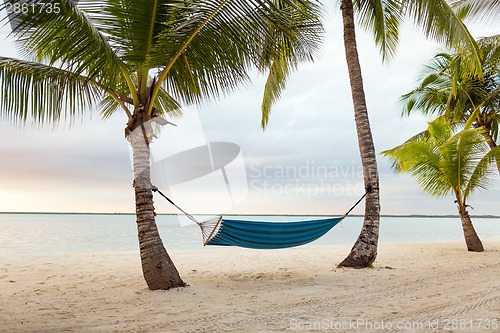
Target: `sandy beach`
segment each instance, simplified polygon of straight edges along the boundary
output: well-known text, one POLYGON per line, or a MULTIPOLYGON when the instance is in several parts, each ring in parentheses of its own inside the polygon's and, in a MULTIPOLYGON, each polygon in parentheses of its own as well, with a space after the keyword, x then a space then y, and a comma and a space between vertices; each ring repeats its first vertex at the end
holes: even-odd
POLYGON ((500 241, 484 241, 486 253, 468 253, 463 242, 381 244, 374 268, 362 270, 336 269, 335 265, 348 253, 350 246, 310 246, 284 250, 262 251, 231 248, 209 248, 199 251, 171 251, 171 255, 185 281, 191 285, 187 288, 167 291, 148 291, 142 277, 138 253, 59 254, 55 255, 0 255, 0 331, 5 332, 281 332, 285 331, 380 332, 500 332, 500 241))

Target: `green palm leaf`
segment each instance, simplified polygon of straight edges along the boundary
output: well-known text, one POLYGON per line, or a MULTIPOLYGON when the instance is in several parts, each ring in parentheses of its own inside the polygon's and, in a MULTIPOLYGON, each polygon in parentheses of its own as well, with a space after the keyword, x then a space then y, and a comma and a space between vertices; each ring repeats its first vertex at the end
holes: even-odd
POLYGON ((458 8, 458 10, 466 12, 468 16, 469 16, 477 20, 483 21, 487 20, 493 23, 497 23, 500 12, 500 0, 452 0, 452 6, 458 8))
POLYGON ((256 39, 258 44, 262 45, 262 50, 258 58, 258 68, 263 72, 268 71, 268 76, 266 82, 262 104, 262 115, 261 125, 264 129, 268 124, 272 106, 280 97, 283 90, 285 89, 286 83, 292 71, 296 70, 300 62, 305 61, 312 61, 314 53, 318 48, 320 38, 322 31, 321 27, 316 18, 319 16, 320 11, 319 7, 312 7, 311 12, 304 14, 286 2, 278 0, 276 2, 279 9, 284 10, 292 20, 293 24, 287 27, 286 33, 274 26, 270 25, 268 30, 260 39, 256 39), (309 29, 303 29, 303 27, 309 27, 309 29))
POLYGON ((478 75, 482 75, 482 70, 480 58, 480 52, 474 39, 461 19, 463 18, 459 10, 451 5, 446 0, 402 0, 405 13, 421 28, 425 35, 434 39, 441 43, 453 48, 468 48, 470 51, 470 68, 478 75))
POLYGON ((379 0, 371 1, 355 0, 354 5, 357 10, 358 17, 362 27, 370 32, 374 35, 375 43, 380 46, 383 60, 391 58, 395 55, 396 49, 399 42, 399 27, 404 18, 403 12, 401 6, 401 1, 395 0, 379 0))
POLYGON ((381 153, 388 157, 390 157, 397 171, 402 172, 407 172, 414 176, 421 187, 426 191, 437 196, 443 196, 449 193, 452 188, 449 183, 449 181, 442 172, 442 162, 437 147, 422 140, 408 142, 397 149, 388 150, 381 153))
MULTIPOLYGON (((31 14, 31 10, 26 14, 19 13, 10 18, 21 22, 12 32, 13 36, 19 44, 23 53, 32 60, 63 68, 78 75, 83 75, 112 89, 121 76, 120 70, 121 62, 116 55, 105 37, 94 27, 85 14, 72 1, 54 0, 50 3, 59 7, 60 11, 49 11, 42 9, 43 3, 37 3, 35 10, 36 15, 31 14)), ((0 4, 0 10, 5 8, 6 4, 0 4)))
POLYGON ((470 177, 464 191, 464 198, 468 198, 472 192, 476 189, 481 189, 485 190, 489 188, 491 184, 490 181, 496 173, 490 166, 500 159, 500 147, 495 147, 487 152, 483 157, 477 164, 473 171, 471 172, 470 177))
POLYGON ((252 1, 206 1, 198 0, 196 6, 182 7, 183 10, 190 10, 190 19, 172 25, 172 29, 163 31, 152 52, 150 62, 153 67, 165 67, 162 73, 169 88, 177 88, 173 95, 177 98, 182 98, 187 102, 196 102, 208 95, 217 96, 222 92, 234 89, 238 83, 248 81, 247 73, 249 66, 257 66, 261 71, 270 70, 269 82, 280 82, 280 84, 266 84, 263 111, 269 108, 284 87, 287 75, 277 75, 290 72, 301 61, 311 60, 314 53, 319 47, 322 28, 318 18, 321 7, 298 0, 252 1))
MULTIPOLYGON (((157 97, 155 101, 154 106, 158 111, 158 115, 165 117, 168 115, 170 117, 181 117, 183 113, 180 104, 171 96, 167 93, 165 89, 161 88, 157 97)), ((112 116, 115 112, 121 108, 121 106, 116 99, 109 95, 105 95, 99 104, 98 108, 103 119, 106 119, 112 116)))
POLYGON ((269 69, 269 72, 264 91, 264 95, 262 105, 262 114, 261 125, 264 129, 268 124, 272 106, 280 97, 282 90, 286 87, 286 82, 290 74, 290 70, 289 69, 290 65, 287 61, 285 57, 280 58, 276 57, 273 61, 269 69))
POLYGON ((2 119, 14 122, 21 121, 21 122, 32 121, 40 124, 47 123, 56 124, 62 117, 73 121, 78 115, 82 115, 87 111, 91 109, 94 104, 102 98, 104 91, 94 82, 90 78, 47 65, 9 58, 0 57, 0 89, 3 93, 0 97, 1 106, 0 113, 2 119))

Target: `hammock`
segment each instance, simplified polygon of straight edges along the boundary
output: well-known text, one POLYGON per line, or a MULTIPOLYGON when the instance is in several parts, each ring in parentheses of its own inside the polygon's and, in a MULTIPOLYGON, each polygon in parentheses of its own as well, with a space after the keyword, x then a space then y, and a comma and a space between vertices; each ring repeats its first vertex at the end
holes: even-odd
POLYGON ((199 226, 202 232, 204 245, 234 246, 257 249, 274 249, 294 247, 309 243, 319 238, 325 234, 346 217, 363 199, 369 191, 369 189, 348 212, 341 217, 329 218, 324 219, 292 222, 268 222, 237 220, 219 218, 203 222, 197 221, 194 217, 183 210, 154 186, 153 185, 152 190, 160 194, 185 215, 199 226))
MULTIPOLYGON (((204 235, 204 245, 238 246, 241 247, 259 249, 273 249, 294 247, 309 243, 319 238, 325 234, 343 219, 342 217, 317 220, 290 222, 262 222, 239 220, 232 220, 219 218, 218 222, 207 237, 204 235)), ((202 222, 202 232, 206 228, 206 224, 202 222)))

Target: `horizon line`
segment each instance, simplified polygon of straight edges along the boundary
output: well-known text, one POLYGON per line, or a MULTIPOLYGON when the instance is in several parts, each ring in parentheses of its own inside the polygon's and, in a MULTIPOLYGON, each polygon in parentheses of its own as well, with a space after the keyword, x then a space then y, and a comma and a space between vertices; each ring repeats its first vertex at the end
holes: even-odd
MULTIPOLYGON (((0 215, 135 215, 135 213, 128 213, 118 212, 114 213, 98 212, 0 212, 0 215)), ((276 213, 270 214, 257 214, 253 213, 249 214, 239 213, 227 214, 199 213, 191 215, 198 216, 212 215, 243 216, 289 216, 293 217, 308 216, 316 217, 339 216, 343 216, 343 214, 280 214, 276 213)), ((398 217, 417 218, 421 217, 446 218, 454 218, 459 217, 459 215, 447 214, 440 215, 418 214, 381 214, 380 217, 398 217)), ((480 215, 471 215, 471 217, 478 218, 500 218, 500 215, 484 214, 480 215)), ((176 213, 158 213, 155 215, 168 216, 183 215, 176 213)), ((359 214, 350 214, 351 217, 362 217, 365 215, 359 214)))

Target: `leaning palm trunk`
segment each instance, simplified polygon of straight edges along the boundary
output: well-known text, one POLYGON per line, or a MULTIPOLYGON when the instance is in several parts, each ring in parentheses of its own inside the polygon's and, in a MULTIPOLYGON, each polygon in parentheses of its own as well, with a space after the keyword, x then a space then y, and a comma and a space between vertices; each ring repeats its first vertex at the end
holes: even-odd
POLYGON ((482 243, 477 234, 474 228, 470 217, 467 211, 466 207, 459 205, 458 207, 459 213, 461 220, 465 239, 468 251, 477 252, 483 252, 484 250, 482 243))
POLYGON ((491 149, 492 149, 498 146, 497 145, 495 141, 493 139, 489 131, 488 131, 484 133, 485 140, 490 148, 491 149))
POLYGON ((149 144, 144 126, 141 126, 144 131, 136 130, 128 137, 132 147, 134 178, 134 184, 136 208, 136 214, 141 261, 144 278, 150 290, 156 290, 161 289, 166 290, 172 288, 186 286, 169 256, 163 244, 156 225, 152 190, 152 186, 150 178, 150 151, 149 144))
POLYGON ((379 191, 379 184, 378 173, 375 150, 373 142, 367 110, 362 78, 361 69, 358 56, 355 31, 353 8, 352 0, 342 0, 341 8, 342 12, 344 28, 344 41, 354 109, 358 141, 363 169, 365 187, 368 192, 365 203, 365 211, 363 227, 357 240, 347 258, 337 266, 344 267, 363 268, 368 266, 375 260, 377 253, 380 214, 379 191))

